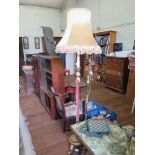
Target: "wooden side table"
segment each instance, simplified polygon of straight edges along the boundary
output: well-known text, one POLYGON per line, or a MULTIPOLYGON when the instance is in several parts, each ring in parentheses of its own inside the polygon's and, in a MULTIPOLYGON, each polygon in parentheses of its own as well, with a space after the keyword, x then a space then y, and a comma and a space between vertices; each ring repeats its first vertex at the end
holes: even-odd
POLYGON ((128 139, 126 135, 126 134, 123 129, 118 126, 114 124, 109 124, 109 126, 111 133, 108 135, 103 135, 103 137, 101 138, 87 136, 86 134, 80 132, 81 127, 85 124, 85 121, 81 122, 71 125, 71 129, 73 132, 77 137, 80 141, 85 147, 91 155, 113 155, 113 153, 111 153, 109 148, 111 144, 116 142, 126 147, 126 154, 129 154, 129 148, 127 148, 128 144, 128 139))

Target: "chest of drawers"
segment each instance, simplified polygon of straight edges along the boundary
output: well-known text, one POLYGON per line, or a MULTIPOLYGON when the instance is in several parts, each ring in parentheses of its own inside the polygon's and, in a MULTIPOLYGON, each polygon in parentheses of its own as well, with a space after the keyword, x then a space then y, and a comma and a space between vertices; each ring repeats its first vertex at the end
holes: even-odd
POLYGON ((125 93, 126 91, 128 79, 129 72, 128 67, 128 58, 112 57, 106 57, 105 68, 105 81, 106 87, 108 87, 116 90, 122 93, 125 93))

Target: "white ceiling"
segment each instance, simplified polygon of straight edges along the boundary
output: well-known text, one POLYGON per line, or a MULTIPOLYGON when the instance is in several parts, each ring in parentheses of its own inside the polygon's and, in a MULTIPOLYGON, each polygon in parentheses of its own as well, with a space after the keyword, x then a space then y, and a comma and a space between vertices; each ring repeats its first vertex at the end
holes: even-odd
POLYGON ((47 7, 51 8, 62 9, 64 6, 67 0, 19 0, 19 4, 26 5, 36 6, 43 7, 47 7))

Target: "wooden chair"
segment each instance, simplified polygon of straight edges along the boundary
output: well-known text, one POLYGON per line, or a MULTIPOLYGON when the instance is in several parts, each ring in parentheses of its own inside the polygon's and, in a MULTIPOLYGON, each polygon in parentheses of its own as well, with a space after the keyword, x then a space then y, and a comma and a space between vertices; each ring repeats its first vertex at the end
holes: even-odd
MULTIPOLYGON (((76 105, 75 101, 71 101, 67 103, 64 102, 64 95, 66 95, 66 93, 64 94, 56 93, 54 89, 52 88, 54 87, 51 87, 51 91, 53 95, 55 98, 57 111, 60 116, 63 120, 63 126, 64 132, 70 129, 70 125, 75 124, 76 122, 76 105)), ((85 101, 83 101, 82 108, 80 110, 80 121, 83 121, 84 119, 84 113, 85 101)))

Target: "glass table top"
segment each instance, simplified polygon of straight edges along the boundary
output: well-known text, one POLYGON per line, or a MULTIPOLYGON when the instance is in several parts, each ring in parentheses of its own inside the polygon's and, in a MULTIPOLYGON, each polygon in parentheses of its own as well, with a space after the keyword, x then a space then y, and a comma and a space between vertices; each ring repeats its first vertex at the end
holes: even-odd
MULTIPOLYGON (((81 127, 85 124, 85 121, 77 123, 73 125, 71 125, 71 127, 72 131, 76 134, 79 139, 85 146, 89 151, 90 152, 94 155, 114 155, 114 153, 109 149, 116 144, 117 144, 116 147, 118 147, 118 143, 120 147, 118 148, 114 148, 114 152, 115 150, 119 152, 119 149, 121 149, 121 147, 125 148, 125 152, 122 154, 127 155, 132 155, 130 150, 128 140, 124 130, 119 127, 119 126, 111 124, 108 124, 110 129, 110 134, 106 135, 104 135, 100 138, 94 137, 90 137, 86 136, 86 134, 80 132, 81 127)), ((121 153, 117 153, 116 155, 122 155, 121 153)))

